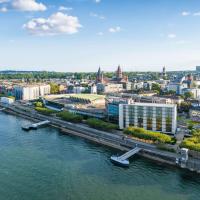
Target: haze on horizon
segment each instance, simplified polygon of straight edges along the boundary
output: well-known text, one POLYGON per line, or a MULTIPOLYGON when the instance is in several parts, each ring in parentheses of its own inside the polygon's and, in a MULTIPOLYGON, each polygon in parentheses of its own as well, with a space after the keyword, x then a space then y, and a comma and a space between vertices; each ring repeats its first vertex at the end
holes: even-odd
POLYGON ((96 71, 100 65, 104 71, 112 71, 116 70, 116 66, 120 64, 124 71, 160 71, 162 66, 166 66, 167 70, 194 70, 196 65, 200 65, 200 25, 200 0, 104 0, 0 0, 0 30, 1 34, 0 39, 0 70, 38 70, 74 72, 79 71, 96 71))

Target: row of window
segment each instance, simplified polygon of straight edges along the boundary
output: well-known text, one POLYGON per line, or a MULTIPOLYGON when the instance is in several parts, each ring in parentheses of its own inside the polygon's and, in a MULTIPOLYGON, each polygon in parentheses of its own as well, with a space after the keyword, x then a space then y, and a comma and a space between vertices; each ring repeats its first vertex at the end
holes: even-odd
MULTIPOLYGON (((129 117, 129 122, 128 122, 131 127, 131 125, 133 126, 144 127, 144 118, 140 117, 136 118, 136 120, 135 122, 135 118, 131 117, 130 119, 129 117)), ((153 130, 153 123, 154 125, 152 118, 147 117, 145 121, 146 126, 147 130, 153 130)), ((171 132, 172 130, 172 120, 173 119, 169 118, 165 120, 166 128, 166 132, 171 132)), ((157 116, 155 123, 156 121, 156 130, 158 131, 162 131, 162 118, 158 117, 157 116)), ((123 127, 126 127, 126 118, 124 118, 124 124, 125 126, 123 127)))

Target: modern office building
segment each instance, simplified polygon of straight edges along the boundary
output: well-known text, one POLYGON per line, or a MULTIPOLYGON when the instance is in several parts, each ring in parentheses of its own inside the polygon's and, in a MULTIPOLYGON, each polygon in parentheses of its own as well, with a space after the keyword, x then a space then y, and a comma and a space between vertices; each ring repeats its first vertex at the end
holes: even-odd
POLYGON ((167 104, 145 103, 134 103, 132 104, 120 104, 119 107, 119 125, 120 129, 122 129, 130 126, 134 126, 143 128, 149 130, 167 133, 173 133, 173 135, 176 131, 177 125, 177 106, 174 104, 167 104))
POLYGON ((129 104, 133 102, 134 101, 130 98, 126 98, 114 97, 107 97, 106 100, 106 110, 107 116, 109 120, 109 121, 118 122, 119 118, 119 105, 122 104, 129 104))

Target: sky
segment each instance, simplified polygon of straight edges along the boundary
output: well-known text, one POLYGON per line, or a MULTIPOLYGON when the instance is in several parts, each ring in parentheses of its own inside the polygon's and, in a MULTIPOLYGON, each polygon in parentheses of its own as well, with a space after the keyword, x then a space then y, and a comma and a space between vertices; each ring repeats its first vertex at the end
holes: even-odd
POLYGON ((200 65, 200 0, 0 0, 0 70, 41 70, 71 72, 84 72, 97 71, 99 66, 105 71, 114 71, 119 64, 124 71, 161 71, 163 66, 168 70, 194 70, 196 65, 200 65))

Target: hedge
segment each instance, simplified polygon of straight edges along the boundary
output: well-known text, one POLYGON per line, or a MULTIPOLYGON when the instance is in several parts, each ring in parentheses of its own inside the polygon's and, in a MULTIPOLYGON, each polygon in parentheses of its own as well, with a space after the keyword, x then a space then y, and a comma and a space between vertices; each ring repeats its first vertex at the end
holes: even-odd
POLYGON ((42 114, 46 115, 50 115, 56 113, 57 113, 57 111, 51 110, 47 108, 43 107, 35 107, 35 110, 42 114))
POLYGON ((129 127, 125 129, 124 128, 124 133, 130 135, 131 135, 137 138, 146 140, 150 140, 155 142, 164 143, 170 143, 174 142, 170 136, 169 135, 158 132, 149 131, 142 128, 130 126, 131 127, 129 127))
POLYGON ((119 127, 115 124, 110 123, 102 121, 102 120, 97 119, 93 118, 90 118, 86 120, 86 122, 90 127, 101 130, 110 131, 118 128, 119 127))
POLYGON ((65 111, 58 113, 57 116, 66 121, 75 122, 73 123, 78 123, 82 122, 83 118, 82 116, 71 113, 67 111, 65 111))

